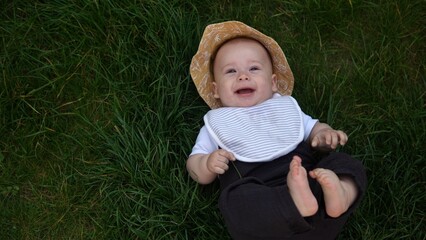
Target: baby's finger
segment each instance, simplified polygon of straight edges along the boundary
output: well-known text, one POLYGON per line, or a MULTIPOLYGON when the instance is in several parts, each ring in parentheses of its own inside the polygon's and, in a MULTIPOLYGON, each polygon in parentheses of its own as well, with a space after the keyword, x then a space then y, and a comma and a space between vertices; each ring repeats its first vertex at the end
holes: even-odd
POLYGON ((337 147, 341 142, 342 138, 340 138, 344 135, 340 135, 342 134, 338 131, 334 131, 336 132, 333 132, 333 138, 334 136, 333 145, 333 149, 336 148, 337 148, 337 147))
POLYGON ((230 155, 228 159, 232 161, 235 161, 236 159, 233 153, 231 152, 229 152, 229 156, 230 155))
POLYGON ((338 132, 340 140, 340 145, 343 145, 341 146, 345 145, 348 140, 348 136, 344 132, 339 130, 338 132))
POLYGON ((229 167, 227 163, 223 165, 222 164, 222 169, 226 171, 230 168, 229 167))
POLYGON ((325 135, 325 143, 330 146, 332 144, 333 138, 332 133, 328 133, 326 134, 325 135))
POLYGON ((233 160, 231 161, 235 160, 235 159, 234 155, 230 152, 227 151, 223 149, 222 148, 219 152, 219 155, 227 159, 228 160, 233 160))
POLYGON ((215 167, 214 170, 216 174, 224 174, 225 172, 225 170, 219 167, 215 167))
POLYGON ((215 167, 215 169, 216 173, 218 174, 222 174, 229 169, 229 166, 227 164, 223 163, 219 164, 215 167))
POLYGON ((229 162, 230 161, 226 158, 221 158, 223 159, 219 160, 221 162, 221 166, 227 165, 229 162))
POLYGON ((313 147, 317 147, 319 144, 319 139, 316 135, 312 140, 311 145, 313 147))

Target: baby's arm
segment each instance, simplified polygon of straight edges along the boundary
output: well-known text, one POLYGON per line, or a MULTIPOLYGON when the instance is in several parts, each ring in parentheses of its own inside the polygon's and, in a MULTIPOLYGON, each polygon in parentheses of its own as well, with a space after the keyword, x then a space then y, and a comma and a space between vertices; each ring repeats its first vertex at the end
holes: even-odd
POLYGON ((345 145, 348 139, 347 135, 343 131, 337 130, 335 130, 328 125, 328 124, 317 122, 314 126, 310 134, 309 139, 310 143, 313 148, 316 148, 322 150, 328 150, 328 151, 336 149, 339 145, 345 145))
POLYGON ((192 155, 188 158, 186 166, 189 173, 192 178, 196 181, 201 184, 208 184, 214 181, 218 174, 222 174, 229 169, 228 165, 229 161, 234 161, 235 159, 233 154, 223 149, 219 149, 209 154, 196 154, 192 155))

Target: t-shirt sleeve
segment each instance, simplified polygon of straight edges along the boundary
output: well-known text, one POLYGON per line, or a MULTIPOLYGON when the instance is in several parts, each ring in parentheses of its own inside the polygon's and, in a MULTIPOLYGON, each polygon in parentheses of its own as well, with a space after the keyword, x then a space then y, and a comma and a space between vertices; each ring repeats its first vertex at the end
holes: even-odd
POLYGON ((311 132, 314 126, 318 121, 318 119, 313 119, 311 116, 307 115, 302 111, 303 120, 304 124, 304 140, 306 141, 308 139, 311 132))
POLYGON ((206 127, 204 125, 200 130, 200 131, 197 137, 196 142, 190 154, 190 156, 196 154, 209 154, 218 149, 218 145, 215 142, 210 136, 206 127))

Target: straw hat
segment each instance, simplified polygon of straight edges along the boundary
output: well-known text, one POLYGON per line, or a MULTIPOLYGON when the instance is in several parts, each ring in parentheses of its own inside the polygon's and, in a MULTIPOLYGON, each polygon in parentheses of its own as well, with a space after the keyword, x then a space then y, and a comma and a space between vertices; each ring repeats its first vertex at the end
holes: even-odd
POLYGON ((197 53, 193 56, 190 68, 190 73, 193 80, 200 95, 209 106, 214 109, 222 106, 219 100, 214 97, 214 90, 213 83, 214 79, 213 74, 211 71, 212 58, 223 43, 234 38, 243 37, 254 39, 264 45, 272 59, 273 71, 277 76, 277 84, 278 92, 283 95, 291 95, 293 89, 294 79, 292 72, 288 64, 285 56, 282 50, 276 41, 253 28, 237 21, 228 21, 209 25, 205 28, 197 53))

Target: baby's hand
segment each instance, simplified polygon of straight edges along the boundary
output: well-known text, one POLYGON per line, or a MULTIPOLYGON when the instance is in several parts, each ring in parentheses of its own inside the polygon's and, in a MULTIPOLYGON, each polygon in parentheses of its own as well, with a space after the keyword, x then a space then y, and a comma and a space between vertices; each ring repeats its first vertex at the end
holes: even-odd
POLYGON ((229 169, 228 165, 229 161, 234 161, 235 159, 234 155, 230 152, 227 151, 223 149, 219 149, 210 154, 207 160, 207 168, 210 172, 218 174, 222 174, 229 169))
POLYGON ((326 128, 317 132, 315 136, 313 137, 311 142, 311 146, 315 148, 323 149, 327 150, 328 149, 334 150, 335 149, 340 145, 345 145, 348 139, 347 135, 343 131, 337 130, 335 130, 331 128, 326 128))

